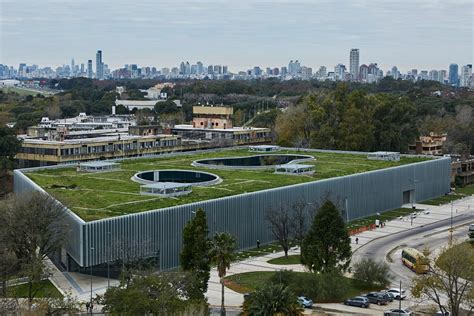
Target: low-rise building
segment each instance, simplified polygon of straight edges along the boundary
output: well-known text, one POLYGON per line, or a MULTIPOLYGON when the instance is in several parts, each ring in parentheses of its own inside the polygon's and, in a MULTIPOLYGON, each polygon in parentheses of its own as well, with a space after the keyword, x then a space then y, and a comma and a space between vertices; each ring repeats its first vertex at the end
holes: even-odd
POLYGON ((456 185, 460 185, 462 186, 474 183, 474 157, 467 159, 462 159, 452 158, 451 171, 451 183, 456 185))
POLYGON ((426 136, 421 136, 415 143, 408 146, 409 153, 413 154, 432 155, 441 155, 442 153, 443 146, 447 138, 447 133, 437 134, 432 132, 426 136))
POLYGON ((181 137, 176 135, 161 135, 137 136, 119 132, 93 137, 83 137, 70 139, 56 140, 45 140, 38 138, 23 137, 22 147, 16 157, 19 167, 32 167, 53 165, 67 163, 74 163, 82 161, 110 159, 114 158, 152 155, 156 154, 182 150, 181 137))
POLYGON ((189 139, 209 141, 215 146, 230 146, 265 143, 271 142, 271 130, 267 128, 243 127, 234 127, 231 119, 233 112, 233 107, 211 106, 193 106, 193 120, 192 125, 175 125, 172 129, 173 134, 180 135, 185 139, 189 139))

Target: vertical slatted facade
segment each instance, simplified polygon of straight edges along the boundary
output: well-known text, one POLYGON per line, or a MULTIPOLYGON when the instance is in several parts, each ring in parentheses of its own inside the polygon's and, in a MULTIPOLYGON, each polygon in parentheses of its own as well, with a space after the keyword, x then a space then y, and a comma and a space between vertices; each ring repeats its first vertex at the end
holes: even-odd
MULTIPOLYGON (((381 211, 401 207, 404 191, 415 190, 414 200, 419 201, 437 197, 450 191, 450 158, 442 158, 417 163, 346 176, 244 194, 145 212, 89 222, 84 222, 75 215, 68 211, 71 228, 69 242, 66 249, 73 259, 81 266, 95 265, 126 256, 159 256, 160 269, 170 269, 178 266, 182 240, 181 236, 183 227, 193 216, 193 212, 198 208, 203 208, 206 212, 211 234, 217 231, 227 231, 236 236, 240 249, 255 247, 257 239, 264 243, 274 240, 264 218, 267 209, 291 205, 296 202, 310 203, 318 201, 329 193, 331 198, 341 202, 345 219, 352 220, 374 214, 381 211)), ((28 178, 21 171, 15 170, 15 192, 21 192, 42 189, 28 178)))

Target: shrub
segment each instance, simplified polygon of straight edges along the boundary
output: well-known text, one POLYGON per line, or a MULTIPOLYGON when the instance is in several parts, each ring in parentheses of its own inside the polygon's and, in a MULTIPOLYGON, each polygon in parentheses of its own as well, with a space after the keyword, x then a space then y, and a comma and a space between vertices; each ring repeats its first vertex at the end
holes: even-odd
POLYGON ((354 264, 354 278, 365 283, 369 286, 376 286, 374 285, 383 286, 388 286, 392 278, 393 278, 389 271, 389 267, 386 263, 381 261, 379 262, 374 261, 372 258, 365 258, 354 264))

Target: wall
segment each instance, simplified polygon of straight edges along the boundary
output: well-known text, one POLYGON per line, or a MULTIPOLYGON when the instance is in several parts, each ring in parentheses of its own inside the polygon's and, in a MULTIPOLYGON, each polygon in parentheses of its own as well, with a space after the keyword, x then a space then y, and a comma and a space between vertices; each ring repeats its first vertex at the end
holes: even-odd
MULTIPOLYGON (((161 269, 168 269, 178 266, 178 260, 182 242, 181 234, 184 226, 193 216, 193 211, 202 207, 206 212, 211 235, 216 231, 227 231, 235 235, 240 249, 255 247, 257 239, 263 244, 273 240, 271 233, 265 220, 265 211, 270 208, 276 208, 302 201, 309 203, 317 202, 328 193, 345 208, 343 215, 346 220, 352 220, 402 206, 402 192, 415 189, 415 201, 421 201, 445 194, 450 191, 450 158, 442 158, 418 163, 307 183, 249 193, 184 205, 106 219, 86 223, 73 221, 74 233, 69 240, 68 251, 81 266, 95 265, 124 256, 159 256, 161 269)), ((15 174, 15 192, 30 190, 38 190, 38 186, 17 170, 15 174)))

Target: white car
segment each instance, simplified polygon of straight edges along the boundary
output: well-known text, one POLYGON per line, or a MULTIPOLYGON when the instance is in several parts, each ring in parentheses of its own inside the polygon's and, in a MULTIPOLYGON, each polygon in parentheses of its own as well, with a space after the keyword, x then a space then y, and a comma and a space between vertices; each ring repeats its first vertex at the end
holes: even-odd
POLYGON ((298 299, 299 304, 306 308, 311 308, 313 304, 313 301, 310 299, 304 296, 299 296, 298 299))
POLYGON ((391 288, 387 290, 387 292, 392 293, 395 299, 399 300, 402 299, 402 300, 406 298, 406 292, 403 288, 401 291, 401 293, 399 288, 391 288))
POLYGON ((407 309, 391 309, 393 310, 385 311, 383 315, 386 316, 399 316, 401 315, 406 316, 410 316, 414 313, 407 309))
POLYGON ((474 224, 470 224, 469 226, 469 230, 470 232, 474 232, 474 224))

